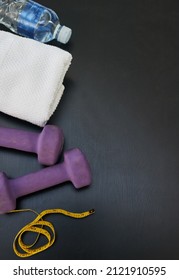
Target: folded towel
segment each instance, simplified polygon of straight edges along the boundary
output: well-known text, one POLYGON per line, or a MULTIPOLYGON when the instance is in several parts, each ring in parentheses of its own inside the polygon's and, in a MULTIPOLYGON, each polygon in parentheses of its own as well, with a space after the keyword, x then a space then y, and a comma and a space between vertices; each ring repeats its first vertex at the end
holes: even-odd
POLYGON ((0 31, 0 111, 7 114, 43 127, 54 112, 60 100, 64 90, 63 80, 71 62, 72 57, 70 53, 59 48, 41 43, 31 39, 23 38, 17 35, 8 32, 0 31))

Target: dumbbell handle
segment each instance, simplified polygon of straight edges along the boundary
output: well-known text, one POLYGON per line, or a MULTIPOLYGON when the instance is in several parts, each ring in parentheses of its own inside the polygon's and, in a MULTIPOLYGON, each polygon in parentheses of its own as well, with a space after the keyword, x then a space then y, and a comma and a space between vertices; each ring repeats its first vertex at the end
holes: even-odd
POLYGON ((9 128, 0 127, 0 146, 2 146, 8 148, 12 148, 23 151, 32 152, 37 152, 37 145, 39 134, 40 133, 29 132, 26 131, 9 128))
POLYGON ((68 173, 67 174, 66 168, 64 162, 59 164, 58 164, 51 167, 48 167, 36 172, 14 179, 10 179, 9 182, 9 186, 13 192, 14 194, 14 198, 17 198, 35 192, 48 188, 66 181, 70 180, 68 173))

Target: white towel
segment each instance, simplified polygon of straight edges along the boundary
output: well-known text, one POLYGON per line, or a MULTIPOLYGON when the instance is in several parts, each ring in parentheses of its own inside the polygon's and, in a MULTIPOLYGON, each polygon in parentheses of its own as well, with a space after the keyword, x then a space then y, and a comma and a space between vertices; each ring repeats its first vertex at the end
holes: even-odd
POLYGON ((31 39, 24 38, 8 32, 0 31, 0 111, 7 114, 43 127, 54 112, 60 100, 64 90, 63 81, 72 59, 71 54, 59 48, 41 43, 31 39))

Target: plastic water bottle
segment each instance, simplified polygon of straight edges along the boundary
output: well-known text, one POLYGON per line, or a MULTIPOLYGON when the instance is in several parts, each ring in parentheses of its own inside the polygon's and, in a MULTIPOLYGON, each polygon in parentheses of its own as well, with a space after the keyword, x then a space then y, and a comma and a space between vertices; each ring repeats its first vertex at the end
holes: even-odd
POLYGON ((59 19, 57 15, 54 11, 39 4, 33 1, 29 0, 0 0, 0 22, 7 27, 12 31, 23 36, 34 39, 43 43, 48 42, 55 39, 62 43, 66 44, 69 40, 71 36, 72 30, 69 28, 60 24, 59 19))

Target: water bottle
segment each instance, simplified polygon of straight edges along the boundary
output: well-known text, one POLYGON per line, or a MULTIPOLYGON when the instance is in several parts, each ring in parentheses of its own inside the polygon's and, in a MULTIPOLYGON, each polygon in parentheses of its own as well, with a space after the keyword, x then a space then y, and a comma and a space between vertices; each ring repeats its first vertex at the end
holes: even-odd
POLYGON ((30 0, 0 0, 0 22, 7 27, 12 31, 23 36, 34 39, 43 43, 48 42, 55 39, 62 43, 66 44, 69 40, 72 32, 70 28, 61 25, 58 17, 56 13, 52 10, 41 5, 40 4, 30 0))

